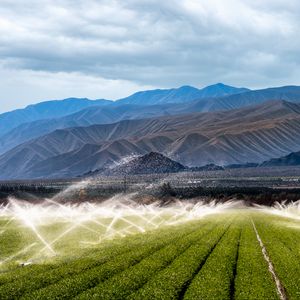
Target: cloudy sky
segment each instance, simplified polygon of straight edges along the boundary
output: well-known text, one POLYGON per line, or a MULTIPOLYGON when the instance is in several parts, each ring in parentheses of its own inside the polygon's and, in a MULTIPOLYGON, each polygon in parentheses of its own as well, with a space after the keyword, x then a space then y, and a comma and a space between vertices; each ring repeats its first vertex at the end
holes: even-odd
POLYGON ((233 85, 254 88, 292 84, 300 85, 300 2, 296 0, 156 0, 25 0, 0 0, 0 112, 48 99, 59 99, 72 96, 81 97, 115 99, 142 89, 175 87, 188 84, 200 87, 217 82, 222 82, 233 85))

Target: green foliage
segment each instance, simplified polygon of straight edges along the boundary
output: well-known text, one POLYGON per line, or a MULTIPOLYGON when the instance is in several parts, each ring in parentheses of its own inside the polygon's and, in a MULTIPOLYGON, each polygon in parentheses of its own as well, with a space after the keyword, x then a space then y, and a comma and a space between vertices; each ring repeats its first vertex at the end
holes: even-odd
MULTIPOLYGON (((61 294, 66 290, 65 294, 71 293, 75 295, 78 293, 96 285, 102 280, 106 279, 119 271, 127 268, 133 264, 138 262, 146 256, 158 249, 175 240, 179 237, 187 234, 196 229, 194 224, 190 224, 181 228, 172 228, 168 230, 159 231, 155 234, 151 233, 146 235, 139 235, 127 238, 116 244, 112 247, 103 248, 98 250, 85 257, 68 262, 56 265, 53 270, 47 271, 41 271, 40 269, 35 273, 33 268, 30 276, 19 276, 16 281, 10 281, 0 287, 0 299, 9 299, 20 296, 35 290, 57 283, 54 287, 58 288, 55 293, 61 294), (79 281, 82 285, 77 285, 79 281), (63 287, 61 291, 59 287, 63 287)), ((201 226, 204 223, 200 222, 197 226, 201 226)))
POLYGON ((240 232, 240 228, 231 227, 225 234, 213 251, 199 272, 193 279, 184 296, 184 299, 190 300, 191 299, 231 299, 232 288, 234 285, 234 279, 236 264, 240 232))
MULTIPOLYGON (((213 215, 199 220, 112 240, 74 253, 72 257, 58 258, 24 267, 16 267, 16 264, 2 270, 0 274, 0 299, 78 299, 226 299, 278 299, 275 284, 263 255, 252 224, 252 218, 272 263, 289 299, 300 299, 300 238, 299 223, 290 219, 245 210, 233 213, 213 215)), ((10 256, 14 248, 15 254, 28 244, 32 243, 32 236, 19 235, 16 224, 7 225, 7 221, 0 220, 2 231, 0 236, 1 246, 0 257, 2 261, 10 256)))
POLYGON ((183 288, 193 277, 198 270, 203 265, 213 249, 223 235, 228 225, 227 221, 225 224, 220 224, 216 229, 209 233, 205 239, 199 241, 188 248, 188 250, 174 260, 173 263, 153 277, 151 280, 135 293, 134 293, 128 298, 133 299, 174 299, 178 298, 183 288))
POLYGON ((185 236, 182 238, 175 241, 144 259, 138 264, 120 273, 94 288, 87 291, 87 292, 80 295, 79 299, 123 299, 133 291, 136 290, 149 280, 159 271, 166 267, 179 255, 192 245, 204 237, 204 241, 207 234, 212 230, 213 224, 208 225, 210 226, 205 226, 195 232, 185 236))
POLYGON ((278 299, 278 296, 276 292, 276 287, 271 275, 268 270, 268 266, 262 254, 262 251, 257 239, 255 232, 251 223, 249 222, 244 224, 239 245, 237 266, 236 275, 234 286, 234 299, 239 300, 247 299, 251 300, 262 299, 278 299))
POLYGON ((299 246, 300 244, 299 227, 295 230, 290 226, 295 226, 295 223, 287 221, 284 223, 278 222, 278 218, 269 218, 267 223, 256 217, 256 226, 266 248, 269 256, 274 266, 276 272, 285 289, 288 299, 300 299, 300 259, 299 246))

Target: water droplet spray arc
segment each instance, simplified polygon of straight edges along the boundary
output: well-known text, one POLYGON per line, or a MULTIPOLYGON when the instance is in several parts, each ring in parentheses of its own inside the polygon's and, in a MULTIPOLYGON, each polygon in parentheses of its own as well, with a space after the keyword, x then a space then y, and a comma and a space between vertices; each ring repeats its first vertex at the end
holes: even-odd
MULTIPOLYGON (((170 226, 201 218, 210 214, 220 213, 243 206, 242 202, 234 200, 221 203, 214 201, 209 203, 184 201, 175 201, 171 204, 164 206, 159 202, 146 205, 139 204, 134 200, 135 194, 118 194, 103 202, 99 203, 84 202, 78 203, 72 202, 72 194, 87 187, 91 184, 88 180, 72 185, 52 198, 38 203, 31 203, 9 197, 8 204, 0 206, 0 218, 6 220, 0 231, 0 236, 13 223, 31 232, 35 238, 25 245, 23 249, 9 257, 1 258, 2 264, 30 251, 34 252, 31 260, 47 256, 55 256, 61 254, 61 247, 57 246, 65 243, 71 235, 72 247, 85 247, 98 244, 108 239, 124 237, 128 235, 155 229, 164 226, 170 226), (49 235, 45 229, 54 227, 58 224, 62 227, 49 235), (68 198, 67 202, 59 202, 63 198, 68 198)), ((273 208, 261 207, 257 208, 269 212, 282 215, 287 214, 300 218, 300 201, 292 205, 278 205, 273 208)))

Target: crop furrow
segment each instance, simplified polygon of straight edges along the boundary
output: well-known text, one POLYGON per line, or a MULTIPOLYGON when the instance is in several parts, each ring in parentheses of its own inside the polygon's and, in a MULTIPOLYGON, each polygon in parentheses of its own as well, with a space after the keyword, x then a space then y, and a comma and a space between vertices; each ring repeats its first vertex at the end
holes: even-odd
POLYGON ((240 244, 241 240, 242 232, 243 229, 241 229, 238 239, 236 252, 235 261, 233 265, 233 276, 230 283, 230 299, 234 299, 235 291, 236 280, 237 272, 237 267, 239 256, 240 244))
MULTIPOLYGON (((185 231, 176 237, 172 236, 167 239, 166 237, 163 243, 145 243, 144 246, 123 255, 117 257, 109 261, 98 268, 94 268, 83 273, 66 278, 58 282, 32 293, 25 295, 23 299, 32 299, 33 297, 39 299, 51 299, 55 298, 64 299, 68 299, 96 286, 100 283, 138 263, 153 253, 169 244, 175 243, 187 234, 185 231)), ((208 230, 215 225, 213 224, 208 224, 202 227, 202 231, 208 230)), ((195 235, 200 228, 196 228, 190 235, 195 235)))
MULTIPOLYGON (((292 242, 290 238, 284 235, 279 236, 274 232, 274 228, 263 223, 265 222, 256 222, 255 223, 260 237, 265 247, 269 257, 272 262, 275 271, 280 281, 284 287, 286 295, 288 299, 300 299, 300 276, 299 278, 300 270, 299 257, 297 251, 299 246, 298 241, 292 242), (291 245, 293 244, 295 245, 295 249, 291 249, 285 245, 291 245)), ((294 233, 290 230, 290 234, 294 233)))
POLYGON ((3 274, 0 275, 0 292, 1 294, 2 285, 12 284, 16 281, 22 282, 27 280, 28 276, 36 281, 40 281, 40 278, 50 277, 49 284, 54 282, 57 277, 57 281, 73 274, 77 274, 95 267, 99 266, 114 257, 133 250, 148 243, 163 243, 167 240, 174 238, 183 234, 183 232, 187 234, 196 230, 198 226, 205 225, 205 222, 198 221, 196 225, 194 222, 187 224, 182 228, 178 227, 170 228, 145 234, 141 234, 127 237, 121 240, 110 242, 105 246, 91 250, 86 251, 84 255, 61 263, 57 263, 43 267, 39 265, 32 265, 21 268, 21 267, 14 271, 3 274))
MULTIPOLYGON (((122 242, 118 248, 121 253, 119 256, 114 247, 110 252, 110 249, 107 250, 108 252, 101 256, 101 252, 91 261, 88 259, 82 259, 76 260, 60 268, 56 268, 50 272, 34 274, 30 277, 28 276, 20 278, 16 281, 0 286, 0 299, 8 299, 17 298, 27 293, 56 283, 66 279, 76 278, 81 275, 87 273, 97 273, 96 270, 100 270, 103 265, 111 263, 116 256, 124 259, 134 251, 136 247, 132 248, 132 245, 127 245, 122 242), (126 249, 125 253, 122 251, 126 249)), ((179 231, 177 235, 170 235, 165 234, 162 239, 155 240, 155 235, 151 236, 150 241, 147 239, 147 235, 140 235, 143 240, 139 247, 139 255, 143 257, 142 253, 149 251, 153 251, 159 247, 163 247, 166 243, 170 243, 179 236, 186 234, 185 230, 179 231)), ((194 231, 197 229, 191 228, 188 230, 194 231)))
POLYGON ((159 251, 156 252, 143 260, 138 264, 104 282, 96 287, 85 292, 78 296, 76 299, 123 299, 135 290, 136 290, 142 286, 153 277, 156 273, 170 265, 179 255, 192 245, 198 242, 210 233, 213 229, 213 228, 207 231, 201 231, 192 236, 188 236, 184 238, 176 243, 167 246, 159 251))
POLYGON ((253 221, 252 222, 252 223, 256 236, 261 248, 264 258, 268 265, 268 268, 271 274, 276 285, 277 291, 278 294, 281 300, 285 300, 287 299, 285 291, 283 286, 275 271, 273 264, 268 254, 264 244, 260 237, 255 225, 253 221))
POLYGON ((268 266, 264 258, 249 217, 244 224, 239 245, 239 252, 236 270, 236 273, 234 285, 234 299, 239 300, 250 299, 248 300, 265 299, 278 299, 278 297, 275 284, 268 269, 268 266))
POLYGON ((178 299, 183 299, 185 294, 191 283, 194 279, 196 276, 200 271, 207 261, 225 234, 227 232, 224 232, 224 233, 220 238, 218 242, 213 246, 207 255, 204 259, 199 265, 192 275, 192 277, 183 285, 178 297, 178 299))
POLYGON ((231 299, 231 288, 234 277, 234 270, 236 262, 237 249, 241 230, 240 227, 233 224, 225 234, 216 246, 214 250, 208 258, 203 266, 196 275, 187 289, 184 295, 183 299, 231 299))
POLYGON ((185 284, 192 278, 199 267, 199 265, 203 265, 205 261, 212 251, 212 250, 226 232, 228 227, 228 223, 218 226, 207 238, 196 243, 190 247, 182 254, 173 261, 172 264, 160 272, 150 280, 140 289, 128 296, 128 299, 177 299, 179 296, 185 284))
POLYGON ((168 230, 164 229, 159 231, 147 233, 146 237, 143 235, 130 236, 118 241, 109 242, 106 246, 102 246, 93 250, 89 250, 75 258, 69 259, 67 261, 59 262, 49 265, 40 266, 39 264, 35 265, 31 265, 24 267, 19 267, 14 270, 8 270, 7 272, 0 274, 0 286, 18 280, 23 280, 27 277, 48 275, 52 276, 52 274, 58 272, 57 270, 60 269, 59 274, 62 278, 64 271, 68 275, 72 274, 73 270, 75 275, 77 271, 82 271, 82 268, 87 269, 101 265, 101 263, 105 257, 109 258, 135 249, 144 244, 159 240, 163 240, 171 235, 176 236, 185 230, 187 233, 195 230, 195 225, 193 221, 191 224, 187 224, 182 228, 169 228, 168 230), (84 261, 84 264, 80 263, 84 261))

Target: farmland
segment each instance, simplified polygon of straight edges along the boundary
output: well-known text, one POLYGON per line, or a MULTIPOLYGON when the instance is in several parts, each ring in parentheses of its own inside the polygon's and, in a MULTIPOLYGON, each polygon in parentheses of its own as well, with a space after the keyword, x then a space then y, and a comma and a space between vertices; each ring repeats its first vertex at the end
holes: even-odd
POLYGON ((112 203, 101 206, 89 204, 70 206, 53 202, 46 205, 31 205, 12 200, 11 206, 3 206, 0 210, 0 299, 196 299, 300 299, 300 231, 299 210, 295 203, 294 210, 244 207, 235 203, 190 205, 181 203, 173 207, 143 206, 135 206, 119 202, 116 206, 117 199, 113 199, 112 203))

